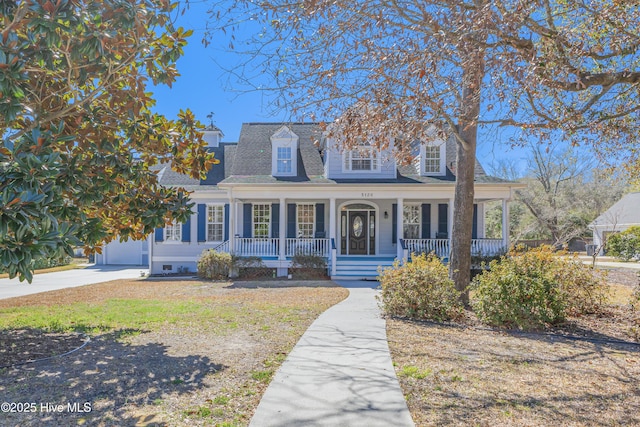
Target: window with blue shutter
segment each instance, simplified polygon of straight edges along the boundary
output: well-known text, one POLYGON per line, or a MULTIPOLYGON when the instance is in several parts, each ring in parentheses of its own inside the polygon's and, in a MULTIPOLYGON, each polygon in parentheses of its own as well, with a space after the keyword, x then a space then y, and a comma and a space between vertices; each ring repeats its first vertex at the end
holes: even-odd
POLYGON ((206 204, 197 204, 197 238, 198 242, 206 242, 206 204))
POLYGON ((186 222, 182 224, 182 232, 181 241, 184 242, 190 242, 191 240, 191 219, 189 216, 189 218, 186 222))
POLYGON ((229 228, 229 223, 230 225, 229 219, 230 205, 225 203, 224 208, 224 239, 225 241, 229 240, 230 233, 229 228))
POLYGON ((315 228, 316 236, 326 235, 325 230, 325 205, 322 203, 318 203, 315 207, 316 210, 315 215, 315 222, 316 220, 315 228))
POLYGON ((296 238, 296 204, 287 204, 287 238, 296 238))
POLYGON ((429 239, 431 236, 431 204, 421 204, 421 239, 429 239))
POLYGON ((249 203, 243 203, 243 237, 248 238, 252 238, 252 205, 249 203))
POLYGON ((437 238, 442 238, 440 239, 448 238, 448 204, 438 204, 438 234, 437 238))
POLYGON ((279 225, 280 221, 279 217, 280 217, 279 207, 279 203, 273 203, 271 209, 271 238, 275 238, 279 237, 279 225))
POLYGON ((477 239, 478 237, 478 208, 477 204, 473 204, 473 212, 472 233, 472 239, 477 239))

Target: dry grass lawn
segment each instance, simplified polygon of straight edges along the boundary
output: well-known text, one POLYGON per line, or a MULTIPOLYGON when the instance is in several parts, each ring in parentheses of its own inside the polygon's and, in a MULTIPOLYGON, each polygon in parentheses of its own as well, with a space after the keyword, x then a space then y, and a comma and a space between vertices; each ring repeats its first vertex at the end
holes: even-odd
POLYGON ((604 317, 591 316, 575 319, 562 331, 551 331, 545 334, 528 334, 496 330, 476 325, 448 325, 392 319, 387 320, 387 331, 394 364, 416 426, 625 426, 640 425, 640 344, 634 332, 640 325, 640 313, 628 306, 636 273, 623 274, 615 273, 610 276, 613 303, 604 317), (619 344, 614 341, 627 341, 633 344, 619 344))
MULTIPOLYGON (((296 283, 286 282, 269 282, 266 288, 235 287, 230 284, 199 281, 147 280, 124 280, 33 295, 0 301, 0 341, 8 342, 16 335, 21 338, 3 346, 3 361, 16 359, 15 353, 24 358, 49 355, 51 348, 31 349, 25 337, 40 341, 44 339, 41 331, 28 329, 29 322, 39 329, 49 319, 54 319, 49 328, 53 330, 67 330, 76 326, 92 335, 91 341, 84 348, 67 356, 0 369, 0 394, 6 402, 91 403, 91 413, 70 412, 56 413, 39 410, 34 413, 0 413, 0 425, 41 426, 77 425, 105 426, 142 425, 174 426, 201 425, 240 426, 247 425, 272 375, 309 325, 320 313, 347 296, 348 291, 328 281, 296 283)), ((51 342, 62 342, 59 331, 51 334, 51 342)))

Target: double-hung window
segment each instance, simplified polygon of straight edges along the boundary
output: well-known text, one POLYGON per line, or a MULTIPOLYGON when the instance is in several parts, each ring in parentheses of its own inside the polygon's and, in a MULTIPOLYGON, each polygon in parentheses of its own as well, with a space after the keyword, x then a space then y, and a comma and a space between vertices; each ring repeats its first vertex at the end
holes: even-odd
POLYGON ((207 205, 207 241, 214 242, 219 242, 223 241, 224 237, 224 205, 207 205))
POLYGON ((287 175, 292 173, 292 151, 291 147, 285 147, 279 146, 281 147, 277 147, 277 163, 276 168, 278 174, 283 174, 287 175))
POLYGON ((315 216, 315 204, 297 204, 297 237, 304 238, 314 238, 315 216))
POLYGON ((416 239, 420 238, 420 205, 403 205, 403 233, 405 239, 416 239))
POLYGON ((440 140, 436 140, 429 143, 424 143, 421 147, 420 174, 424 176, 444 176, 446 173, 446 146, 444 142, 440 140))
POLYGON ((379 157, 379 152, 372 147, 362 147, 349 151, 345 151, 343 155, 344 157, 344 170, 356 172, 365 171, 378 171, 380 166, 379 157))
POLYGON ((253 204, 253 238, 268 238, 270 230, 270 216, 271 204, 253 204))
POLYGON ((440 173, 440 147, 436 146, 426 146, 424 156, 424 174, 435 174, 440 173))
POLYGON ((170 224, 165 226, 165 242, 180 242, 182 239, 182 224, 176 221, 170 224))

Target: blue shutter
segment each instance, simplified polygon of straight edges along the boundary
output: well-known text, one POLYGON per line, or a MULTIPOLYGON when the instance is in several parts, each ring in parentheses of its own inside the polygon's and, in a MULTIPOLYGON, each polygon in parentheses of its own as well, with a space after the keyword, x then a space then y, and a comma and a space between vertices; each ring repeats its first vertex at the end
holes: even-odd
POLYGON ((280 223, 279 214, 280 214, 279 209, 279 203, 273 203, 271 206, 271 238, 275 238, 279 237, 279 221, 280 223))
POLYGON ((397 243, 397 204, 392 204, 392 243, 395 244, 397 243))
POLYGON ((421 209, 421 239, 429 239, 431 236, 431 204, 422 204, 421 209))
POLYGON ((206 242, 206 204, 198 204, 197 207, 197 238, 198 242, 206 242))
POLYGON ((164 229, 162 228, 156 228, 155 231, 155 241, 158 242, 163 242, 164 238, 164 229))
POLYGON ((229 227, 229 223, 230 225, 229 219, 230 205, 225 203, 224 208, 224 239, 225 241, 229 240, 229 234, 230 236, 229 227))
POLYGON ((252 205, 249 203, 243 203, 243 237, 248 238, 252 238, 252 205))
POLYGON ((325 205, 321 203, 317 204, 316 203, 315 220, 315 225, 316 233, 325 233, 325 205))
POLYGON ((448 238, 444 235, 448 236, 448 204, 438 204, 438 231, 441 235, 440 239, 441 238, 448 238))
POLYGON ((186 222, 182 224, 182 242, 190 242, 191 240, 190 231, 191 233, 191 219, 189 216, 189 218, 186 222))
POLYGON ((477 204, 473 204, 473 210, 472 231, 472 239, 477 239, 478 231, 478 208, 477 204))
POLYGON ((296 204, 287 204, 287 238, 296 238, 296 204))

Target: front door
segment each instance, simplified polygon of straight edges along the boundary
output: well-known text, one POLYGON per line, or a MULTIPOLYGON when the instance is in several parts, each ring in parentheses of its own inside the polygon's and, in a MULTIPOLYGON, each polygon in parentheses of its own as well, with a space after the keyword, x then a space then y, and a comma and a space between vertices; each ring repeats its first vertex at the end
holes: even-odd
POLYGON ((368 211, 349 211, 349 255, 367 255, 368 253, 367 247, 368 235, 368 211))

